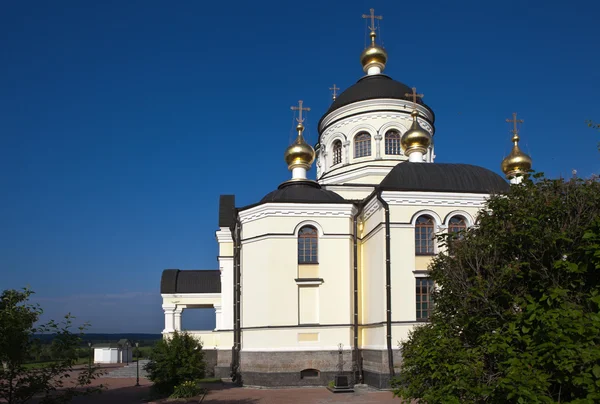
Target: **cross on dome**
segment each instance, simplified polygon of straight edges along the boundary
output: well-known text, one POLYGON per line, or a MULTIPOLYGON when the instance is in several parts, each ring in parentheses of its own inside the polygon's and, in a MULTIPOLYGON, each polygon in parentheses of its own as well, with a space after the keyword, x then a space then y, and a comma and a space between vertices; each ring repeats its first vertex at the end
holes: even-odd
POLYGON ((513 113, 513 119, 506 119, 506 122, 509 123, 513 123, 513 128, 512 132, 517 138, 518 136, 518 127, 517 125, 524 122, 525 121, 521 119, 517 119, 517 112, 513 113))
POLYGON ((333 101, 335 101, 337 97, 337 90, 340 90, 340 88, 336 87, 336 84, 333 84, 333 87, 329 88, 333 92, 332 95, 333 101))
POLYGON ((371 26, 367 28, 374 32, 376 30, 375 23, 375 19, 380 20, 384 19, 383 18, 383 16, 377 16, 374 14, 374 10, 372 7, 370 10, 370 15, 363 14, 361 18, 366 19, 370 18, 371 20, 371 26))
POLYGON ((412 93, 405 93, 406 98, 407 97, 411 97, 412 99, 412 101, 415 105, 415 111, 416 109, 417 99, 419 98, 423 98, 424 96, 424 94, 418 94, 416 88, 417 87, 412 87, 412 93))
POLYGON ((297 118, 296 119, 299 124, 302 124, 304 120, 304 119, 302 116, 302 112, 305 111, 310 111, 310 108, 306 107, 307 108, 303 107, 303 102, 304 101, 300 100, 298 102, 298 107, 294 106, 290 106, 291 110, 298 111, 299 111, 299 117, 297 118))

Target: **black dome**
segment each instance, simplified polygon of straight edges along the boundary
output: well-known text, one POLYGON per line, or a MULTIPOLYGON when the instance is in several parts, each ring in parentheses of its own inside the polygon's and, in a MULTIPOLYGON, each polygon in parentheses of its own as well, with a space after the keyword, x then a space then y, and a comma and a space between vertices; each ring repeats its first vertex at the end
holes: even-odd
POLYGON ((342 203, 347 201, 335 192, 322 189, 318 183, 307 180, 305 181, 289 181, 281 184, 277 190, 271 192, 261 199, 260 203, 276 202, 299 203, 342 203))
POLYGON ((509 184, 499 175, 485 168, 467 164, 425 163, 402 162, 395 166, 381 182, 380 188, 386 190, 409 191, 447 192, 466 193, 495 193, 506 192, 509 188, 509 184))
MULTIPOLYGON (((363 77, 355 84, 347 89, 339 95, 321 119, 318 126, 320 131, 323 118, 338 109, 349 104, 360 101, 385 98, 398 99, 412 101, 412 98, 405 95, 412 92, 412 88, 400 82, 394 80, 388 76, 381 74, 376 75, 368 75, 363 77)), ((433 115, 433 111, 419 99, 416 99, 418 103, 426 107, 433 115)))

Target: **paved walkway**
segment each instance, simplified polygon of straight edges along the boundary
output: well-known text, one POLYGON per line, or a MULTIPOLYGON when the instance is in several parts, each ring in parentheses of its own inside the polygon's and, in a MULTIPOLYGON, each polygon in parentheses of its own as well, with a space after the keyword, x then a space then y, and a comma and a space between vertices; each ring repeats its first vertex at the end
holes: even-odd
MULTIPOLYGON (((105 374, 101 376, 104 378, 136 378, 137 372, 137 362, 133 362, 128 365, 116 368, 115 370, 109 371, 105 374)), ((139 378, 147 378, 147 373, 144 369, 145 365, 150 361, 148 360, 139 360, 139 378)))
POLYGON ((337 403, 360 403, 367 404, 371 403, 386 404, 400 404, 401 400, 393 397, 391 392, 357 390, 353 393, 333 393, 325 388, 304 388, 282 389, 263 389, 241 388, 231 388, 229 389, 215 390, 209 391, 201 404, 224 404, 228 403, 247 404, 314 404, 337 403))

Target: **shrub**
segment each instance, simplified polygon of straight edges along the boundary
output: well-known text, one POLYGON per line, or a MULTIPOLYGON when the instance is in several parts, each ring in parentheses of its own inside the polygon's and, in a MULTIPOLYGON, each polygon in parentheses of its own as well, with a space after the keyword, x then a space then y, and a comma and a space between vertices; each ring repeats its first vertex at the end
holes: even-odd
POLYGON ((198 386, 196 382, 187 381, 175 387, 173 394, 171 394, 170 398, 191 398, 200 395, 206 390, 198 386))
POLYGON ((181 333, 176 331, 172 334, 170 338, 158 341, 149 356, 150 361, 145 368, 148 373, 148 378, 153 382, 156 389, 159 393, 166 394, 172 394, 176 386, 180 385, 187 381, 195 381, 204 377, 206 365, 204 359, 204 353, 201 342, 185 332, 181 333))

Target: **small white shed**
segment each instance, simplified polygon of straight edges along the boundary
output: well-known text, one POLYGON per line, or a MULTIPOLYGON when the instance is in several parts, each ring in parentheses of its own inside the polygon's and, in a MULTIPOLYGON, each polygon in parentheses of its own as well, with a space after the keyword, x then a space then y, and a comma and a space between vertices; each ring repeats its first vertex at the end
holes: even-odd
POLYGON ((132 362, 132 355, 133 349, 132 344, 125 340, 121 340, 116 343, 106 343, 94 344, 92 347, 94 351, 94 363, 104 364, 121 363, 127 363, 132 362))

